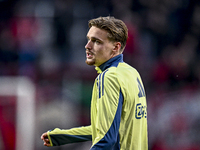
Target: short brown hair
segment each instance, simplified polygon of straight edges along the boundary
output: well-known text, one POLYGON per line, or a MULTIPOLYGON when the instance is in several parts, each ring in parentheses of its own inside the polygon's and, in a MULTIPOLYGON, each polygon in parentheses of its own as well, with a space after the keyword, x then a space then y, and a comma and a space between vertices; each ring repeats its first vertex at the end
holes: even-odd
POLYGON ((123 21, 110 16, 107 17, 97 17, 99 18, 89 20, 89 21, 88 25, 90 29, 93 25, 94 26, 98 28, 106 30, 108 33, 108 39, 111 41, 116 42, 120 42, 121 44, 121 48, 120 50, 122 53, 126 45, 126 43, 128 36, 128 31, 127 27, 123 21))

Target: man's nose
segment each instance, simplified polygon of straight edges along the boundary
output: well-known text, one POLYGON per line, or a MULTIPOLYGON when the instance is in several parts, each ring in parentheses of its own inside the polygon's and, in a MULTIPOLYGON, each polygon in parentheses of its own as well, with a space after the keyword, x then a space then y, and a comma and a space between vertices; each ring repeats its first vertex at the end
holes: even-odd
POLYGON ((91 49, 91 46, 90 41, 89 39, 85 46, 85 49, 91 49))

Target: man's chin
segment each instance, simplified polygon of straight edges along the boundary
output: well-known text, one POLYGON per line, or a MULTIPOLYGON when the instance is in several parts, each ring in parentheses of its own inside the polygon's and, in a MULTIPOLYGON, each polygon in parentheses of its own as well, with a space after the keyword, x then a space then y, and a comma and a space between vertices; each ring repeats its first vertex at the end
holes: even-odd
POLYGON ((89 61, 88 60, 84 61, 87 62, 85 63, 91 66, 95 64, 95 61, 89 61))

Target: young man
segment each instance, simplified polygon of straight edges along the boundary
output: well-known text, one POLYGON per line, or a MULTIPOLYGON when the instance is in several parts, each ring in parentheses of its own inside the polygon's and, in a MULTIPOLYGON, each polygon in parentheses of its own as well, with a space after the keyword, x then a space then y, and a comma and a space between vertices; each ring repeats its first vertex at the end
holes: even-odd
POLYGON ((92 140, 92 145, 90 150, 148 150, 147 125, 147 106, 145 93, 141 78, 138 72, 134 68, 123 62, 123 55, 122 53, 125 47, 128 36, 128 30, 126 26, 122 21, 109 16, 110 17, 100 17, 89 21, 89 30, 87 36, 88 41, 85 47, 86 51, 86 64, 96 66, 96 69, 99 74, 95 80, 92 96, 91 107, 91 125, 84 127, 74 128, 66 130, 62 130, 57 128, 51 131, 44 133, 41 137, 45 146, 56 146, 71 143, 92 140))

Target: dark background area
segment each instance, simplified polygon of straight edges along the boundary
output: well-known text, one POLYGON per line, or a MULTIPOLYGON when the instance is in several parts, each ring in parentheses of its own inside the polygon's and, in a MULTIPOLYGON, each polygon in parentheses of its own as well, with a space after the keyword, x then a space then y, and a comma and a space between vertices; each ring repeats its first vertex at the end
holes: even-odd
MULTIPOLYGON (((124 54, 124 61, 136 68, 140 72, 146 90, 148 110, 149 150, 200 150, 200 143, 200 70, 200 2, 196 0, 94 0, 27 0, 0 0, 0 76, 7 76, 11 77, 24 76, 28 77, 34 84, 36 88, 36 121, 34 125, 36 127, 35 144, 35 149, 39 150, 48 148, 44 147, 40 137, 43 132, 56 127, 63 128, 86 125, 90 125, 90 102, 93 83, 97 74, 94 68, 85 64, 85 52, 86 36, 88 29, 88 20, 101 16, 114 16, 122 20, 127 24, 129 31, 129 36, 124 54)), ((49 148, 57 150, 66 149, 89 149, 91 143, 70 144, 62 147, 49 148)), ((2 102, 0 100, 0 110, 4 110, 2 102)), ((0 142, 0 147, 4 142, 0 142)), ((4 135, 0 140, 3 141, 4 135)))

